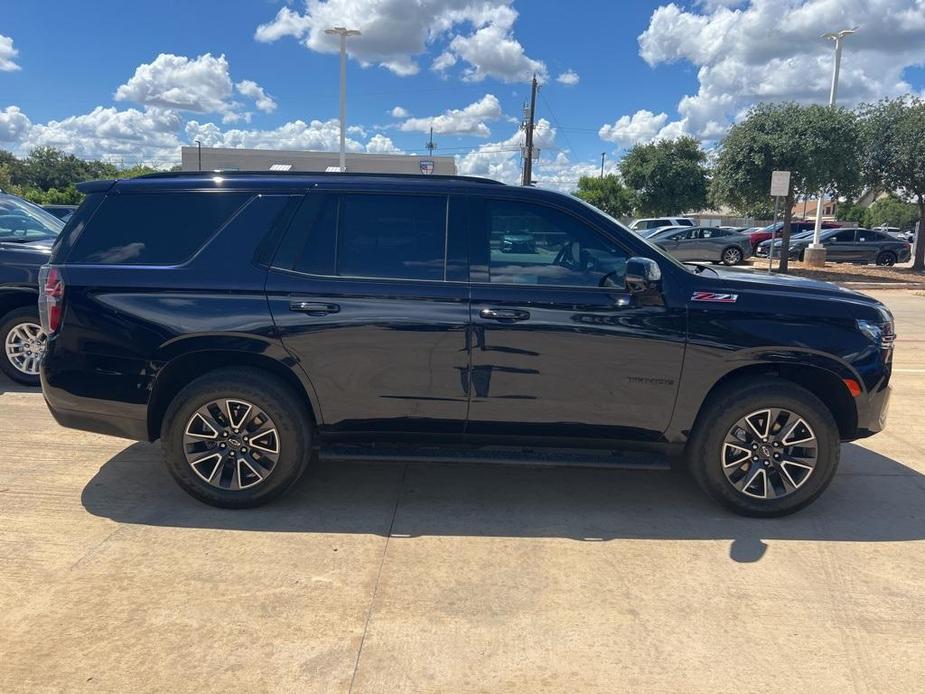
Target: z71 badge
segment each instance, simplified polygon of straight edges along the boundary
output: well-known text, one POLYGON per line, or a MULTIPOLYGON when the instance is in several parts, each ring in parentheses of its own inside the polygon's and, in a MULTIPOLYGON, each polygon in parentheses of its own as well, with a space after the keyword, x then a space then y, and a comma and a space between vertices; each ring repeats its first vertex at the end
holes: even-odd
POLYGON ((695 302, 729 303, 735 303, 738 298, 738 294, 724 293, 718 293, 699 291, 695 291, 690 299, 695 302))

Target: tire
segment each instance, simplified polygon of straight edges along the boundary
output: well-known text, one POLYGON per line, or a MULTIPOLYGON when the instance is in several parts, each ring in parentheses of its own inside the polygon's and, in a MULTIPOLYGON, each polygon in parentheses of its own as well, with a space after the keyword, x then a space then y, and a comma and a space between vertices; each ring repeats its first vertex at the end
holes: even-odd
POLYGON ((0 341, 3 345, 3 351, 0 355, 0 370, 13 380, 22 384, 36 387, 40 385, 38 367, 45 348, 45 335, 41 330, 38 309, 31 307, 22 307, 8 313, 0 319, 0 341), (16 349, 16 357, 10 355, 10 348, 16 349))
POLYGON ((741 249, 731 245, 722 251, 721 258, 722 263, 728 266, 733 266, 742 262, 744 255, 741 249))
POLYGON ((813 502, 826 488, 837 470, 840 453, 840 435, 831 411, 814 395, 796 384, 769 377, 734 382, 713 395, 699 414, 687 451, 689 471, 702 489, 716 501, 737 514, 755 517, 775 517, 793 513, 813 502), (753 421, 761 427, 761 413, 769 408, 789 410, 809 428, 804 429, 795 421, 795 433, 788 434, 791 418, 762 449, 748 453, 754 444, 743 443, 744 459, 735 444, 727 449, 727 437, 737 430, 738 423, 751 414, 757 416, 753 421), (807 458, 797 457, 811 449, 793 446, 776 449, 772 447, 774 439, 798 442, 807 432, 815 438, 815 463, 808 475, 804 469, 807 458), (788 457, 796 458, 800 463, 786 461, 788 457), (743 491, 733 480, 737 475, 743 491), (758 456, 766 455, 770 466, 758 456), (782 464, 772 459, 780 454, 782 464), (785 475, 791 484, 785 486, 785 475))
POLYGON ((892 266, 896 263, 897 259, 896 254, 890 251, 882 251, 876 258, 876 266, 883 266, 887 267, 892 266))
POLYGON ((298 481, 308 464, 312 450, 313 425, 305 402, 283 381, 270 373, 245 368, 223 368, 200 377, 181 390, 169 405, 162 424, 161 437, 167 468, 179 485, 194 498, 214 506, 233 509, 255 507, 269 502, 285 493, 298 481), (235 429, 228 415, 235 411, 243 425, 235 429), (219 407, 218 413, 206 409, 210 403, 219 407), (218 461, 197 462, 218 455, 218 461), (248 427, 252 427, 253 439, 247 437, 248 427), (208 421, 200 415, 205 410, 208 421), (215 438, 208 429, 215 431, 215 438))

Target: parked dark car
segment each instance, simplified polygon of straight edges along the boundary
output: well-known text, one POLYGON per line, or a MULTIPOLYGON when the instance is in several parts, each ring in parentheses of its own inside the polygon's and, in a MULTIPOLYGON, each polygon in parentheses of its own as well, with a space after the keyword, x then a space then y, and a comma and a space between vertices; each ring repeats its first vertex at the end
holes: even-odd
POLYGON ((534 237, 529 233, 506 233, 502 236, 501 251, 507 253, 536 253, 536 243, 534 237))
POLYGON ((684 261, 704 261, 721 262, 727 265, 737 265, 752 254, 752 247, 749 238, 737 233, 715 227, 692 227, 680 229, 671 228, 651 236, 647 240, 657 245, 678 259, 684 261))
POLYGON ((45 348, 45 336, 40 327, 38 311, 38 273, 41 265, 48 262, 52 243, 64 225, 60 221, 33 204, 13 195, 0 193, 0 339, 3 345, 3 352, 0 356, 0 370, 15 381, 34 386, 39 385, 39 363, 45 348))
MULTIPOLYGON (((882 266, 891 266, 898 262, 907 262, 911 256, 911 247, 909 243, 881 231, 854 228, 827 230, 820 234, 820 242, 826 249, 826 261, 862 264, 876 264, 882 266)), ((803 260, 805 249, 812 243, 814 234, 809 231, 797 237, 790 239, 788 258, 803 260)), ((755 254, 760 257, 767 257, 770 241, 761 243, 755 254)), ((774 257, 780 257, 781 239, 776 239, 774 257)))
MULTIPOLYGON (((757 250, 758 245, 767 240, 773 238, 778 238, 782 237, 784 222, 777 222, 755 230, 748 230, 746 233, 749 237, 751 241, 753 250, 757 250)), ((807 231, 814 231, 815 225, 815 221, 792 220, 791 223, 791 238, 807 231)), ((823 220, 821 223, 821 229, 841 228, 841 225, 836 222, 823 220)))
POLYGON ((64 426, 147 441, 160 438, 168 469, 186 492, 212 505, 240 508, 264 503, 293 487, 317 446, 375 444, 375 457, 408 457, 410 445, 422 460, 484 446, 638 448, 686 456, 691 473, 710 495, 738 513, 769 517, 794 511, 813 501, 829 483, 838 465, 840 445, 884 428, 894 333, 892 315, 875 299, 812 280, 686 266, 574 196, 462 177, 337 174, 241 174, 168 174, 80 185, 87 198, 56 243, 50 264, 42 268, 42 319, 50 338, 41 369, 44 394, 53 415, 64 426), (511 228, 530 230, 537 242, 536 254, 502 253, 500 239, 511 228))
POLYGON ((63 222, 66 222, 73 214, 77 210, 77 205, 42 205, 42 209, 48 212, 63 222))

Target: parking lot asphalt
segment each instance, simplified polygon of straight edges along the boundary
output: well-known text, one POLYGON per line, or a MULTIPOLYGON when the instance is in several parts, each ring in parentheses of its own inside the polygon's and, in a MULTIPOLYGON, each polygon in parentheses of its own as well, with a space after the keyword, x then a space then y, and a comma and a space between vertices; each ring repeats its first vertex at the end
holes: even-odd
POLYGON ((681 473, 450 464, 323 462, 314 467, 291 495, 267 508, 235 512, 205 507, 178 490, 161 463, 158 447, 62 429, 53 422, 39 393, 0 380, 0 691, 399 692, 925 692, 925 293, 872 291, 895 311, 898 333, 890 423, 885 433, 844 447, 840 472, 818 503, 793 516, 774 520, 743 519, 720 510, 681 473))

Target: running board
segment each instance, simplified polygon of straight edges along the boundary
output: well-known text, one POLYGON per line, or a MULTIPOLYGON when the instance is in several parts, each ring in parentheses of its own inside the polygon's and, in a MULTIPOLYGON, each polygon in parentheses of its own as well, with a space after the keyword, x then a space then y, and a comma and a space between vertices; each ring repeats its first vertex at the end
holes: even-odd
POLYGON ((543 466, 563 466, 649 470, 667 470, 671 468, 670 460, 667 456, 655 453, 616 450, 534 449, 496 447, 490 448, 456 449, 433 447, 421 447, 341 445, 328 445, 320 449, 319 456, 322 461, 363 462, 466 463, 492 463, 512 465, 543 466))

